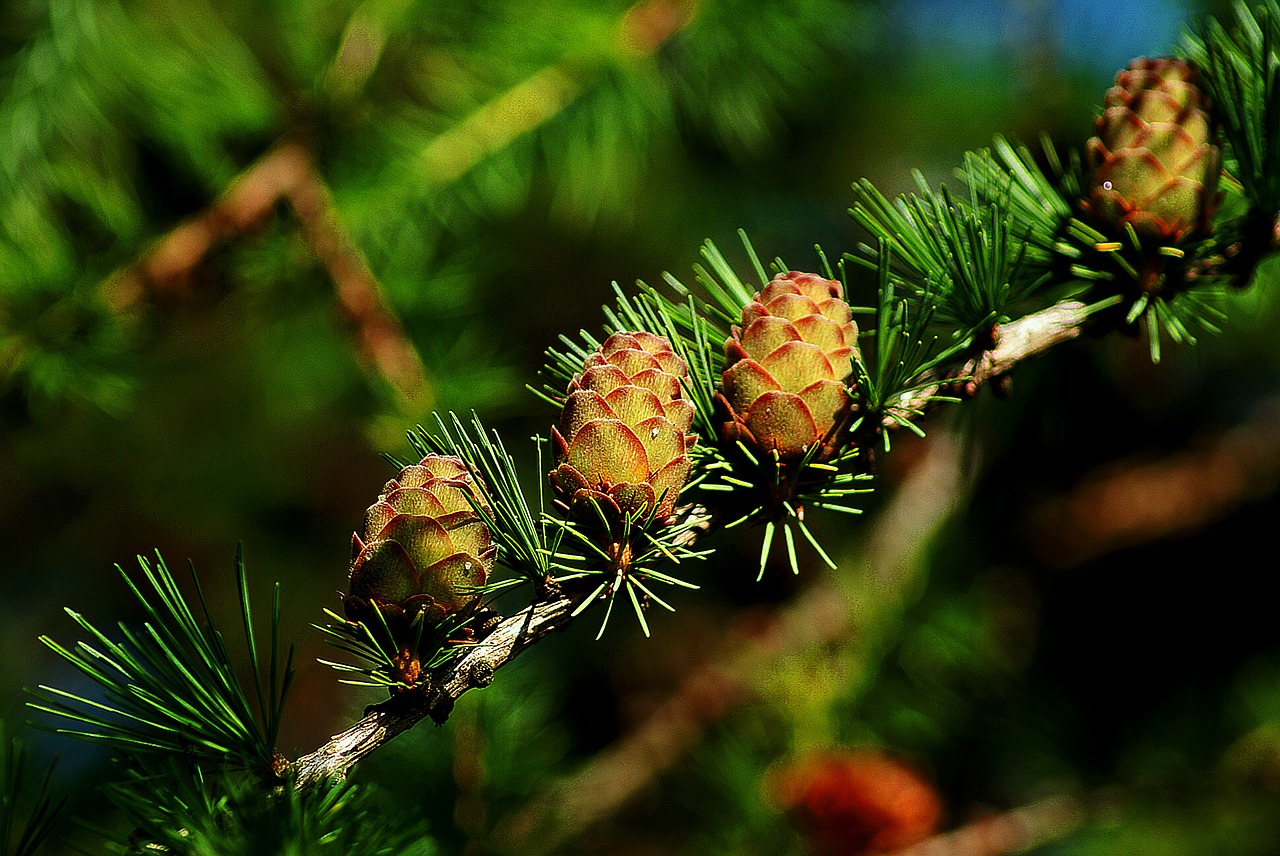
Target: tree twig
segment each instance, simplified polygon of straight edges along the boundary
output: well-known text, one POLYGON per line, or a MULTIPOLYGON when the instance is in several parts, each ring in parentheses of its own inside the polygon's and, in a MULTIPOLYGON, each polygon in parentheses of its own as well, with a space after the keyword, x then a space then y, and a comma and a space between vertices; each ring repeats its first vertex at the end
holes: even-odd
POLYGON ((290 188, 287 197, 302 226, 308 242, 332 279, 338 304, 354 329, 358 354, 365 363, 374 367, 408 402, 421 406, 430 392, 425 368, 419 355, 396 316, 389 311, 381 297, 381 289, 363 254, 359 252, 339 215, 332 193, 307 152, 303 149, 298 181, 290 188))
MULTIPOLYGON (((280 202, 287 202, 299 219, 308 242, 334 282, 339 306, 354 328, 360 358, 389 382, 407 401, 420 406, 430 393, 425 366, 396 317, 384 306, 376 279, 339 216, 332 194, 305 146, 286 137, 239 174, 216 201, 170 230, 134 263, 102 284, 103 299, 119 314, 127 314, 148 299, 187 299, 193 290, 195 274, 214 248, 261 227, 280 202)), ((424 182, 435 189, 453 183, 491 155, 561 114, 582 92, 585 85, 569 59, 548 66, 491 99, 429 142, 418 156, 424 182)), ((351 15, 341 47, 325 76, 336 94, 354 98, 378 63, 385 45, 385 30, 372 6, 365 2, 351 15)), ((698 6, 690 0, 639 0, 620 17, 616 37, 624 53, 636 57, 648 56, 690 24, 698 6)))
MULTIPOLYGON (((1079 336, 1090 318, 1101 307, 1074 300, 1064 300, 1044 309, 998 327, 995 346, 943 373, 937 383, 909 393, 890 404, 890 410, 912 419, 936 406, 940 396, 957 395, 972 397, 981 385, 1006 375, 1021 362, 1079 336)), ((897 427, 897 421, 886 417, 885 427, 897 427)))
POLYGON ((102 288, 104 299, 117 313, 127 313, 147 299, 185 299, 193 287, 193 275, 211 251, 220 244, 256 228, 266 221, 276 206, 300 180, 305 154, 297 143, 286 143, 270 149, 238 175, 212 204, 184 220, 159 239, 132 265, 104 282, 102 288))
POLYGON ((297 759, 293 764, 297 787, 307 788, 326 778, 343 779, 350 768, 389 741, 429 716, 439 724, 445 721, 458 698, 469 689, 487 686, 493 679, 496 670, 538 639, 567 625, 575 602, 568 597, 535 604, 502 621, 482 640, 476 643, 462 656, 429 673, 419 688, 398 695, 374 707, 355 725, 330 739, 324 746, 297 759))

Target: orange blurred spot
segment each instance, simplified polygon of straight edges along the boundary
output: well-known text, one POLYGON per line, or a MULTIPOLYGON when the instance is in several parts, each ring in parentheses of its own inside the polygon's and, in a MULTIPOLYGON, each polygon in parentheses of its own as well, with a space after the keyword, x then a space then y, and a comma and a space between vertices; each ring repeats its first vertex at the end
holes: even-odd
POLYGON ((810 851, 818 856, 865 856, 895 852, 924 840, 936 831, 942 815, 942 804, 934 789, 915 771, 899 760, 873 750, 836 750, 805 758, 775 773, 770 788, 772 797, 805 839, 810 851))

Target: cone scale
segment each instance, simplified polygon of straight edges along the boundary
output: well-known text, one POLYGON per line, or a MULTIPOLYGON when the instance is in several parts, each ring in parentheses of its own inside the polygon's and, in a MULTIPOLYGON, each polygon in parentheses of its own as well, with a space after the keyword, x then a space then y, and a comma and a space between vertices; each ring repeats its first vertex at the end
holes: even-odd
POLYGON ((1094 171, 1088 197, 1082 206, 1105 231, 1121 239, 1130 227, 1142 242, 1169 247, 1206 235, 1221 197, 1217 190, 1222 168, 1221 150, 1214 144, 1215 133, 1208 102, 1197 86, 1198 72, 1192 64, 1177 58, 1141 58, 1117 75, 1115 84, 1105 95, 1102 114, 1096 119, 1097 135, 1088 142, 1088 155, 1094 171))
POLYGON ((552 431, 552 443, 557 465, 548 476, 559 501, 583 521, 603 521, 615 536, 629 522, 670 518, 692 465, 687 453, 696 441, 690 431, 694 409, 681 384, 689 379, 687 367, 665 338, 644 332, 612 334, 584 363, 582 372, 572 378, 558 425, 552 431))
POLYGON ((726 364, 719 399, 729 418, 722 427, 722 437, 730 443, 741 442, 749 448, 791 463, 807 456, 818 463, 835 457, 842 447, 851 410, 849 382, 857 339, 857 329, 840 283, 811 274, 792 271, 777 275, 743 310, 741 320, 725 343, 726 364))
POLYGON ((488 529, 471 504, 488 506, 460 458, 430 454, 385 485, 377 501, 368 509, 361 532, 353 535, 353 556, 349 574, 349 590, 342 600, 347 619, 379 628, 384 622, 396 648, 394 675, 401 683, 412 686, 421 668, 413 624, 420 619, 427 630, 473 609, 479 599, 473 588, 484 584, 493 569, 497 550, 488 529))

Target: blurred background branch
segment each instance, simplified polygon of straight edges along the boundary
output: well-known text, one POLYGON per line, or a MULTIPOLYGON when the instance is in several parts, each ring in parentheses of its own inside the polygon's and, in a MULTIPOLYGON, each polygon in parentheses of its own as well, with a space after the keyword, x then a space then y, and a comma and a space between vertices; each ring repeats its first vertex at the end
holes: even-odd
POLYGON ((298 218, 309 245, 333 281, 337 302, 353 331, 360 360, 384 378, 408 403, 428 397, 428 381, 419 355, 396 318, 386 306, 374 276, 341 221, 330 190, 316 170, 310 155, 300 143, 290 142, 275 146, 235 179, 216 203, 168 232, 138 263, 104 282, 104 298, 113 311, 121 315, 137 311, 136 303, 145 298, 172 302, 190 290, 198 268, 219 245, 261 229, 266 218, 273 215, 278 204, 287 203, 298 218))
POLYGON ((1076 800, 1065 797, 1053 797, 1001 814, 978 819, 949 832, 940 834, 898 852, 896 856, 1002 856, 1025 851, 1067 836, 1084 821, 1084 811, 1076 800))
POLYGON ((1265 398, 1245 421, 1219 434, 1192 438, 1184 449, 1170 455, 1153 458, 1149 452, 1112 462, 1083 474, 1078 484, 1029 512, 1029 537, 1046 562, 1062 568, 1082 564, 1112 551, 1155 541, 1191 535, 1227 516, 1245 504, 1271 495, 1280 481, 1280 401, 1265 398))

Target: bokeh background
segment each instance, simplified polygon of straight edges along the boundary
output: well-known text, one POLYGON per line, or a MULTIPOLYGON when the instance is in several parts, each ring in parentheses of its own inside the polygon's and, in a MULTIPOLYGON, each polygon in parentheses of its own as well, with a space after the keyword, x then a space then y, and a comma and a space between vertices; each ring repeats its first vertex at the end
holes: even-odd
MULTIPOLYGON (((1165 0, 883 0, 685 0, 422 3, 415 0, 9 1, 0 11, 0 716, 45 758, 62 751, 58 784, 89 823, 111 826, 91 790, 106 773, 104 754, 27 727, 23 686, 77 681, 36 639, 74 639, 67 604, 103 623, 137 618, 113 566, 158 549, 174 567, 191 561, 227 619, 233 618, 232 554, 243 541, 255 592, 283 584, 285 637, 297 641, 299 671, 281 748, 308 752, 375 700, 314 661, 332 655, 313 628, 344 583, 351 532, 392 470, 379 453, 407 453, 404 431, 438 411, 478 411, 533 468, 532 435, 545 434, 554 415, 527 390, 558 334, 600 329, 613 282, 659 282, 666 270, 687 283, 706 237, 747 270, 736 230, 795 268, 816 268, 815 242, 833 258, 856 249, 849 183, 866 175, 889 195, 912 188, 912 168, 936 183, 993 134, 1081 147, 1110 78, 1133 56, 1169 53, 1184 25, 1227 4, 1165 0)), ((358 775, 381 785, 390 810, 428 817, 442 853, 833 853, 793 822, 803 808, 785 784, 819 761, 873 748, 916 769, 941 807, 941 826, 996 853, 1280 854, 1280 639, 1271 589, 1280 469, 1276 269, 1265 266, 1253 288, 1228 298, 1223 331, 1151 365, 1144 342, 1116 337, 1073 343, 1017 371, 1012 395, 932 417, 927 440, 897 442, 863 516, 817 522, 841 570, 829 575, 811 555, 797 578, 782 564, 754 583, 756 534, 719 541, 720 554, 690 573, 702 591, 676 595, 677 613, 651 617, 654 639, 617 620, 599 643, 591 615, 505 668, 492 688, 467 696, 446 728, 421 727, 380 752, 358 775)), ((68 828, 67 840, 96 850, 93 833, 68 828)))

